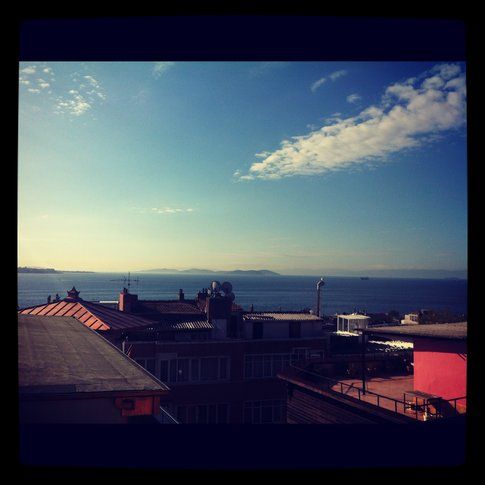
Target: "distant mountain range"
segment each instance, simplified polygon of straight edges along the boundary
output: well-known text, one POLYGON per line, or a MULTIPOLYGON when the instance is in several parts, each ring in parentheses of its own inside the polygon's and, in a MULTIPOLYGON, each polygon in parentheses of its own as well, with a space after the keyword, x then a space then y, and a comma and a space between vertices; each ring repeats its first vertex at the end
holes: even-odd
POLYGON ((18 267, 17 270, 18 273, 30 273, 47 274, 51 274, 74 273, 95 273, 92 271, 64 271, 56 270, 52 268, 48 268, 26 267, 18 267))
POLYGON ((164 268, 159 269, 140 270, 136 273, 144 273, 167 274, 198 274, 202 275, 206 274, 221 275, 240 275, 263 276, 279 276, 279 273, 274 272, 269 270, 239 270, 221 271, 217 271, 205 269, 194 268, 183 270, 172 269, 164 268))

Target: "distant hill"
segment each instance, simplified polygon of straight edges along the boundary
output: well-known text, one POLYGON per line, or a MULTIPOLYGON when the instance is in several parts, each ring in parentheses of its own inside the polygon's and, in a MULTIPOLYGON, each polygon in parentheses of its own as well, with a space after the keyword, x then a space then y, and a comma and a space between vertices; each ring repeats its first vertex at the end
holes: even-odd
POLYGON ((92 271, 80 271, 72 270, 74 271, 69 270, 69 271, 65 270, 65 271, 56 270, 52 268, 47 268, 25 267, 18 267, 17 272, 20 273, 28 273, 47 274, 51 274, 74 273, 95 273, 92 271))
POLYGON ((221 271, 217 271, 205 269, 194 268, 183 270, 172 269, 164 268, 156 269, 142 270, 137 273, 144 273, 167 274, 197 274, 204 275, 202 274, 223 275, 241 275, 264 276, 279 276, 279 273, 274 272, 269 270, 239 270, 221 271))

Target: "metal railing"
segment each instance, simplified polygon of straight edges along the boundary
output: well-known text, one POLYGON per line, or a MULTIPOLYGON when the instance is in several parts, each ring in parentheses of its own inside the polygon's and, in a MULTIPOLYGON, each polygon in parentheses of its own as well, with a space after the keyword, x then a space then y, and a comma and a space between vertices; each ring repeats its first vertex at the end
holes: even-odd
POLYGON ((161 406, 160 407, 160 415, 157 416, 157 420, 162 424, 180 424, 168 411, 161 406))
POLYGON ((329 377, 323 376, 297 366, 291 363, 289 367, 311 377, 328 392, 335 392, 359 401, 375 405, 380 408, 418 420, 425 421, 428 419, 433 419, 445 417, 451 413, 448 408, 453 402, 453 410, 452 415, 460 414, 457 408, 457 402, 461 400, 465 400, 467 396, 445 400, 440 398, 435 400, 421 404, 417 404, 411 401, 397 399, 358 387, 329 377), (406 411, 411 408, 411 413, 406 411), (372 396, 371 400, 367 396, 372 396), (383 405, 385 403, 389 404, 387 406, 383 405), (353 395, 349 394, 352 390, 353 395))

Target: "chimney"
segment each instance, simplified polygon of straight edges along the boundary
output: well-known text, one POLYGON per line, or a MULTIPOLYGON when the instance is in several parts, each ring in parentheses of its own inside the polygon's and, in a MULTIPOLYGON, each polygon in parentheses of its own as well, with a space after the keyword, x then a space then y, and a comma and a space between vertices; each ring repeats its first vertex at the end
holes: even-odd
POLYGON ((220 319, 229 320, 231 315, 232 307, 232 302, 229 298, 223 297, 217 297, 213 298, 207 298, 206 302, 206 306, 207 320, 210 322, 215 319, 220 319))
POLYGON ((179 289, 179 301, 184 301, 184 294, 183 289, 179 289))
POLYGON ((130 313, 134 310, 135 306, 138 301, 138 296, 129 293, 127 288, 123 288, 123 289, 119 296, 118 310, 124 312, 130 313))

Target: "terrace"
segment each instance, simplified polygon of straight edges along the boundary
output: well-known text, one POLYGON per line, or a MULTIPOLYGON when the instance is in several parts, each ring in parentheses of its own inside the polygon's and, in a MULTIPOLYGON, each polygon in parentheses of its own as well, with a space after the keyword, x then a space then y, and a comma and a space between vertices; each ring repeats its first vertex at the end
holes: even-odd
POLYGON ((382 373, 368 377, 364 380, 357 378, 337 377, 333 378, 322 375, 299 364, 292 363, 288 369, 279 375, 282 379, 320 394, 345 400, 349 403, 355 403, 364 404, 368 411, 370 406, 378 408, 412 420, 424 421, 455 416, 464 413, 464 409, 460 404, 467 398, 461 396, 446 400, 439 397, 419 392, 413 391, 414 375, 405 373, 397 374, 390 374, 382 373))

